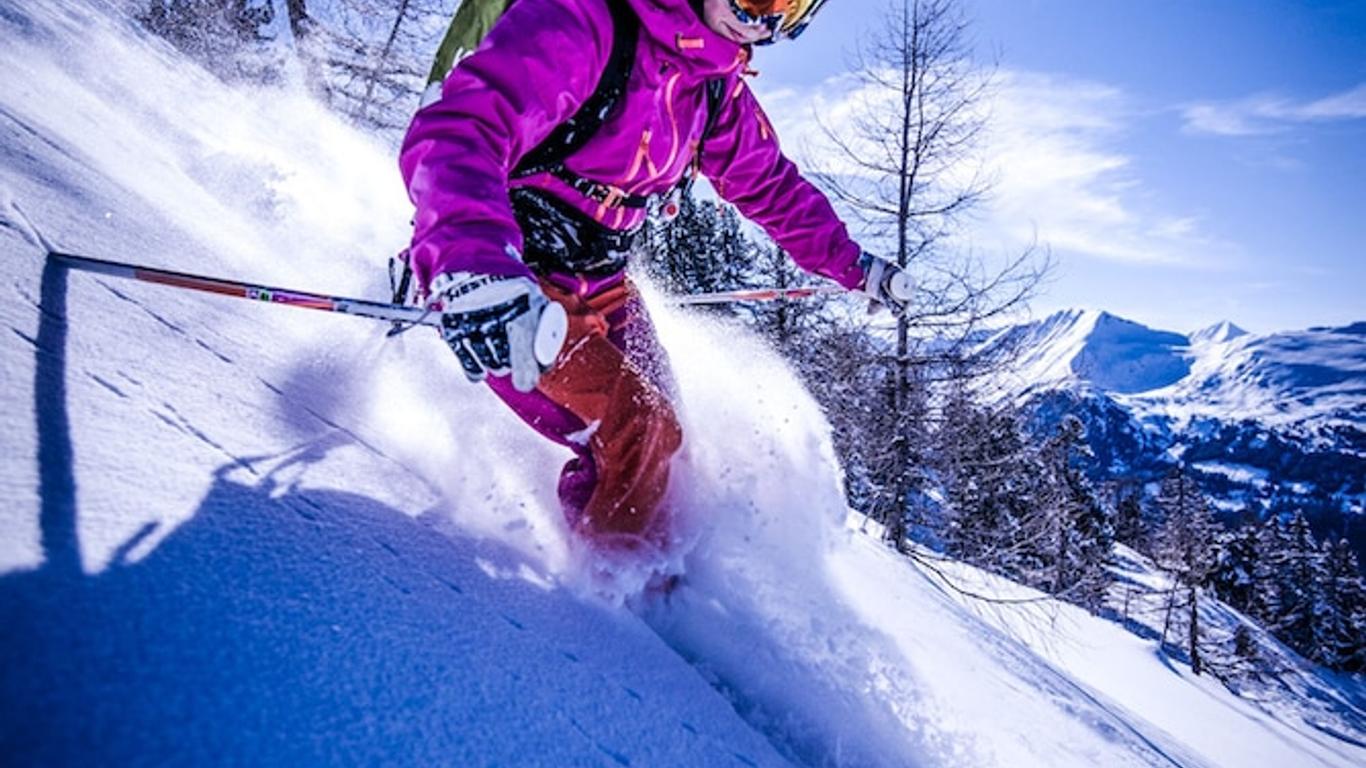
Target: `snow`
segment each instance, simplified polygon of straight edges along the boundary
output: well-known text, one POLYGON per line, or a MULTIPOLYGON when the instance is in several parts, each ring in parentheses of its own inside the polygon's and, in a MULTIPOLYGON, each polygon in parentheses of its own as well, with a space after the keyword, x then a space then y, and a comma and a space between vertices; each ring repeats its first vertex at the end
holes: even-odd
POLYGON ((13 203, 65 250, 352 296, 384 296, 384 257, 404 243, 408 213, 390 149, 346 127, 295 92, 224 88, 97 2, 0 4, 0 132, 0 291, 3 458, 0 469, 0 749, 12 763, 354 763, 538 765, 1362 765, 1366 734, 1345 714, 1334 739, 1288 710, 1247 703, 1108 621, 1038 597, 1014 607, 968 601, 944 587, 940 571, 993 597, 1018 598, 1023 589, 950 562, 918 566, 847 527, 839 473, 824 416, 781 360, 735 328, 667 307, 646 289, 678 376, 688 441, 671 500, 680 514, 686 581, 667 601, 630 597, 648 571, 618 566, 609 582, 567 538, 553 486, 566 452, 535 437, 482 388, 469 385, 437 338, 420 330, 386 340, 382 324, 50 269, 13 203))
POLYGON ((1261 335, 1245 334, 1223 344, 1200 347, 1189 381, 1182 382, 1170 395, 1175 403, 1186 403, 1193 415, 1231 414, 1277 426, 1313 424, 1351 426, 1358 422, 1366 385, 1366 342, 1356 336, 1324 329, 1261 335))
MULTIPOLYGON (((1147 729, 1127 735, 1146 740, 1177 765, 1333 765, 1338 758, 1332 739, 1315 732, 1302 742, 1291 728, 1249 700, 1228 696, 1228 690, 1207 676, 1194 677, 1187 666, 1157 653, 1153 642, 1126 631, 1119 623, 1098 620, 1079 607, 1044 599, 1036 592, 959 564, 946 564, 943 569, 956 587, 1020 602, 984 606, 951 588, 945 591, 956 602, 980 616, 987 625, 1018 639, 1091 697, 1100 710, 1132 723, 1127 713, 1142 713, 1147 729)), ((1127 573, 1136 584, 1148 589, 1147 600, 1156 604, 1147 614, 1160 617, 1168 582, 1148 566, 1127 573)), ((1138 555, 1121 547, 1121 562, 1141 560, 1138 555)))
POLYGON ((1236 483, 1263 487, 1269 482, 1268 477, 1269 473, 1263 469, 1246 465, 1207 461, 1191 464, 1192 468, 1210 474, 1216 474, 1236 483))
POLYGON ((1190 335, 1191 344, 1221 344, 1249 333, 1230 321, 1222 321, 1220 322, 1196 331, 1190 335))
POLYGON ((1089 382, 1103 390, 1119 393, 1136 393, 1160 389, 1184 378, 1191 370, 1186 351, 1189 339, 1178 334, 1153 330, 1102 311, 1073 309, 1056 313, 1043 320, 1012 328, 983 343, 987 347, 1003 344, 1020 351, 1022 357, 1013 366, 1018 384, 1013 389, 1045 387, 1075 381, 1089 382))
POLYGON ((1225 321, 1188 336, 1149 328, 1101 311, 1073 309, 1056 313, 1042 320, 1006 329, 983 342, 984 348, 998 346, 1019 351, 1009 380, 994 385, 1008 394, 1057 387, 1092 386, 1119 401, 1144 420, 1166 423, 1179 431, 1196 427, 1201 420, 1255 421, 1302 436, 1333 429, 1356 429, 1366 395, 1366 341, 1350 327, 1253 334, 1225 321))

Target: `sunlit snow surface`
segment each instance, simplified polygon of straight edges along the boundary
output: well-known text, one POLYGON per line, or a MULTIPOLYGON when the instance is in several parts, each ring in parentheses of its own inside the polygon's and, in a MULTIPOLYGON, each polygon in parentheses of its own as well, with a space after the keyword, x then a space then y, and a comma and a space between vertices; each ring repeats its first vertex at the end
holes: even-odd
MULTIPOLYGON (((267 306, 48 269, 15 203, 59 246, 75 252, 325 292, 382 298, 384 258, 403 244, 409 214, 390 149, 348 128, 291 90, 226 89, 100 4, 0 1, 0 254, 3 258, 3 453, 0 476, 0 751, 11 764, 232 762, 546 765, 1361 765, 1360 730, 1331 736, 1287 715, 1282 720, 1156 654, 1153 644, 1068 607, 983 610, 848 526, 826 422, 790 371, 743 332, 651 302, 679 379, 688 441, 673 494, 687 546, 685 582, 667 602, 615 599, 645 575, 624 570, 605 586, 568 543, 552 489, 565 452, 540 440, 464 377, 437 339, 418 330, 391 341, 370 321, 267 306)), ((1017 588, 956 566, 982 592, 1011 596, 1017 588)))

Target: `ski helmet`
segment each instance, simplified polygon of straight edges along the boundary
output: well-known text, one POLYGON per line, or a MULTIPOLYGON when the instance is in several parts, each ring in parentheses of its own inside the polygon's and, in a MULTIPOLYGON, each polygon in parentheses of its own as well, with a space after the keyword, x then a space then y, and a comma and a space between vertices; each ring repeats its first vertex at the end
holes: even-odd
POLYGON ((739 20, 745 24, 765 26, 772 35, 757 44, 769 44, 784 39, 794 39, 802 33, 820 8, 825 4, 826 0, 729 0, 731 8, 739 20))

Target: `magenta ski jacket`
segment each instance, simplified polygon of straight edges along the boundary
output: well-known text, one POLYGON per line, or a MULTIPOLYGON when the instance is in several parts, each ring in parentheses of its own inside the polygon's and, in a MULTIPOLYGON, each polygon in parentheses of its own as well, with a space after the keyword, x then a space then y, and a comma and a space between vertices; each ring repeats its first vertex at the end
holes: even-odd
MULTIPOLYGON (((592 94, 611 54, 613 22, 606 0, 515 0, 475 52, 463 59, 444 82, 441 99, 418 111, 404 140, 399 162, 416 212, 410 259, 422 286, 442 272, 531 275, 518 258, 523 240, 509 204, 508 189, 524 185, 546 190, 614 230, 638 226, 644 211, 599 204, 548 173, 510 180, 510 170, 592 94)), ((860 251, 827 200, 782 153, 771 125, 744 80, 749 51, 709 30, 686 0, 628 0, 641 22, 634 66, 616 110, 585 145, 564 162, 571 172, 639 196, 667 192, 690 170, 707 119, 706 80, 724 76, 727 88, 716 123, 703 149, 700 169, 722 197, 759 225, 805 269, 853 289, 861 283, 860 251)))

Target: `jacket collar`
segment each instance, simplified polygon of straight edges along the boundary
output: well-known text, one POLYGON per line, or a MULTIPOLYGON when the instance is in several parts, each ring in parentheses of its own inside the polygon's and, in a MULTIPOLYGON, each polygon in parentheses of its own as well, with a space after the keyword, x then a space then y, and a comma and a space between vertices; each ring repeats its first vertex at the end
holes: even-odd
POLYGON ((729 73, 748 59, 749 52, 747 47, 732 41, 712 31, 701 19, 700 10, 689 0, 607 0, 628 2, 639 16, 644 37, 653 40, 656 45, 668 49, 687 71, 701 77, 713 77, 729 73))

